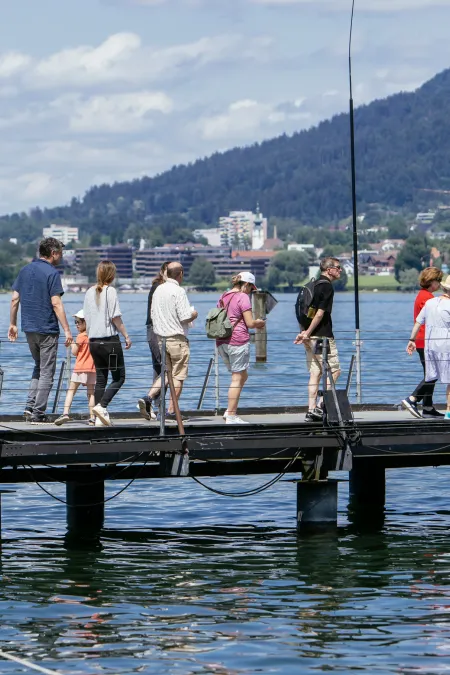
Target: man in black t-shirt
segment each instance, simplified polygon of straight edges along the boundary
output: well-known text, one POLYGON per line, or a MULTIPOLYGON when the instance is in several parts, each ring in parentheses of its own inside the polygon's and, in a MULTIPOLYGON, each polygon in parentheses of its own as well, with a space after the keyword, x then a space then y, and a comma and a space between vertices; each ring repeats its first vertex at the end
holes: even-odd
POLYGON ((342 268, 338 259, 327 257, 321 261, 320 266, 321 274, 315 286, 313 298, 310 307, 313 316, 310 326, 296 336, 295 344, 304 344, 306 350, 307 364, 310 375, 308 390, 308 411, 306 415, 306 421, 321 421, 323 417, 323 410, 317 404, 317 397, 322 371, 322 342, 320 338, 328 337, 329 347, 328 360, 334 381, 338 379, 340 372, 340 364, 332 327, 332 312, 334 293, 332 282, 340 278, 342 268))

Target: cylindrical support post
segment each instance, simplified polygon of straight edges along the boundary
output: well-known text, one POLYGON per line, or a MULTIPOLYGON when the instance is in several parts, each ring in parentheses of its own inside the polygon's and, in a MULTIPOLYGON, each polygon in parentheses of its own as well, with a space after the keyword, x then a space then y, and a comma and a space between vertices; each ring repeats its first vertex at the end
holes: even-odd
POLYGON ((201 410, 206 392, 209 382, 211 372, 214 362, 214 358, 213 356, 210 360, 205 377, 205 378, 197 407, 197 410, 201 410))
POLYGON ((58 380, 56 392, 52 410, 52 413, 56 413, 59 403, 62 386, 65 372, 66 364, 66 360, 62 360, 61 367, 58 380))
MULTIPOLYGON (((267 328, 265 325, 264 328, 259 329, 255 329, 255 342, 256 362, 267 363, 267 328)), ((256 291, 253 295, 253 314, 256 319, 261 319, 266 320, 266 293, 262 291, 256 291)))
MULTIPOLYGON (((85 534, 90 535, 96 534, 103 528, 104 520, 104 481, 100 480, 92 483, 86 483, 85 479, 81 479, 81 475, 86 476, 85 470, 80 476, 80 483, 73 481, 67 481, 66 486, 67 516, 67 527, 70 532, 76 532, 81 535, 85 534)), ((81 471, 86 467, 80 467, 81 471)), ((72 472, 75 467, 71 467, 72 472)))
POLYGON ((163 436, 165 435, 165 427, 166 405, 165 395, 166 393, 166 339, 167 338, 163 337, 161 347, 161 381, 160 404, 160 435, 163 436))
POLYGON ((309 481, 297 481, 297 528, 299 533, 309 533, 333 529, 337 527, 337 507, 338 485, 338 481, 326 479, 327 480, 309 481))
POLYGON ((385 505, 385 468, 369 460, 353 460, 353 467, 350 472, 349 491, 349 505, 352 511, 360 509, 366 511, 370 510, 377 511, 383 510, 385 505))

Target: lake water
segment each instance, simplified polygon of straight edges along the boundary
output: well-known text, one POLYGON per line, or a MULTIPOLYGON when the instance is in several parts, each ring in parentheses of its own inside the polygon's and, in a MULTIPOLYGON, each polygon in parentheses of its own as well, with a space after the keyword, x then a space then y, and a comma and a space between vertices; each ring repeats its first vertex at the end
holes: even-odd
MULTIPOLYGON (((11 486, 18 492, 3 497, 3 544, 0 555, 1 569, 0 603, 1 649, 70 675, 168 674, 173 675, 254 675, 258 673, 307 674, 328 671, 339 673, 446 673, 450 668, 450 517, 447 468, 387 471, 387 509, 385 523, 377 530, 361 531, 347 515, 347 483, 340 483, 338 533, 297 540, 295 529, 295 485, 284 480, 257 496, 240 500, 215 496, 185 478, 171 481, 139 481, 106 507, 106 529, 98 545, 74 550, 65 542, 65 507, 42 493, 36 485, 11 486)), ((363 388, 365 401, 398 402, 420 378, 419 360, 403 353, 411 325, 413 295, 363 294, 361 304, 364 345, 363 388)), ((269 318, 269 364, 252 367, 244 402, 257 405, 306 402, 304 350, 291 344, 296 331, 291 297, 284 295, 269 318)), ((113 408, 135 410, 135 397, 146 389, 151 371, 143 328, 146 297, 140 294, 122 297, 125 322, 135 342, 127 358, 128 382, 113 408)), ((1 364, 6 373, 0 412, 20 412, 31 365, 25 344, 13 345, 2 343, 1 364)), ((185 409, 196 404, 212 345, 202 335, 202 318, 192 332, 192 376, 183 401, 185 409)), ((335 324, 344 370, 352 352, 353 298, 349 293, 336 295, 335 324)), ((205 479, 212 486, 230 490, 253 488, 268 480, 265 476, 205 479)), ((190 299, 204 317, 214 300, 213 296, 195 295, 190 299)), ((0 673, 10 675, 32 672, 0 659, 0 673)), ((8 298, 1 297, 0 335, 6 335, 8 298)), ((80 308, 81 296, 68 296, 65 301, 70 314, 80 308)), ((55 495, 64 498, 64 485, 47 485, 55 495)), ((226 395, 227 375, 221 371, 221 397, 226 395)), ((211 389, 204 406, 212 409, 215 400, 211 389)), ((107 486, 108 496, 122 486, 116 482, 107 486)), ((441 388, 436 400, 444 401, 441 388)))

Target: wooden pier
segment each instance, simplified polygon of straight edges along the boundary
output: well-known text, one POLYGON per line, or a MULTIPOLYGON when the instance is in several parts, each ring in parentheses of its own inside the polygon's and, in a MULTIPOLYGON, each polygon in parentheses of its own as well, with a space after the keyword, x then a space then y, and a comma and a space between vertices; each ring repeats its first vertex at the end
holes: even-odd
POLYGON ((340 471, 343 477, 350 476, 350 503, 355 514, 382 513, 385 501, 385 470, 390 468, 450 465, 450 421, 413 419, 407 412, 384 406, 353 406, 354 423, 332 428, 304 423, 304 409, 297 408, 244 410, 241 414, 250 424, 239 426, 225 425, 222 417, 204 412, 193 413, 185 424, 185 435, 180 437, 176 425, 167 424, 165 436, 160 435, 159 423, 146 421, 134 414, 113 418, 114 427, 92 428, 82 419, 63 426, 33 426, 14 417, 0 419, 0 484, 5 485, 34 482, 41 484, 63 481, 66 485, 67 520, 69 532, 99 533, 104 523, 104 482, 116 480, 127 481, 164 478, 200 480, 204 477, 267 474, 283 477, 297 474, 297 516, 299 532, 335 527, 337 522, 337 481, 328 478, 330 471, 340 471))

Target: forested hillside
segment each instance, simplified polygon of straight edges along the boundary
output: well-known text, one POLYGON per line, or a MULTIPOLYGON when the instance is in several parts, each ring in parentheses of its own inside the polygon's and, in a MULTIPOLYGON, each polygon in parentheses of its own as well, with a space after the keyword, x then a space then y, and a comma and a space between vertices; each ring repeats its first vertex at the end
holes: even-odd
MULTIPOLYGON (((154 228, 158 238, 167 238, 173 231, 217 222, 218 217, 233 209, 253 209, 257 201, 266 215, 297 219, 306 224, 321 224, 348 216, 351 211, 349 157, 349 120, 347 114, 341 114, 307 131, 281 137, 245 148, 237 148, 185 166, 176 167, 156 177, 90 188, 81 201, 73 199, 69 206, 48 210, 34 209, 29 217, 17 214, 0 219, 0 236, 31 236, 49 221, 70 222, 86 232, 112 235, 114 240, 120 240, 128 226, 154 228), (174 219, 172 214, 182 214, 182 218, 174 219)), ((361 211, 374 202, 396 207, 422 206, 431 195, 420 188, 450 189, 450 70, 445 70, 413 93, 401 93, 357 109, 355 114, 358 200, 361 211)))

